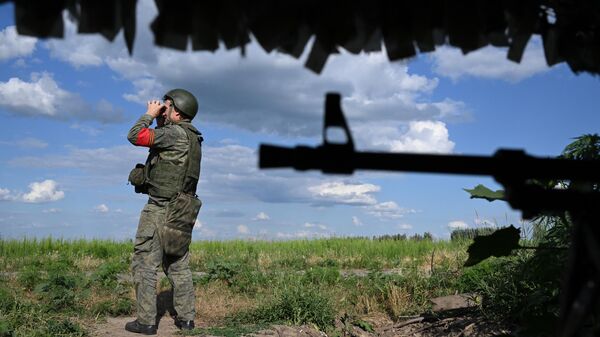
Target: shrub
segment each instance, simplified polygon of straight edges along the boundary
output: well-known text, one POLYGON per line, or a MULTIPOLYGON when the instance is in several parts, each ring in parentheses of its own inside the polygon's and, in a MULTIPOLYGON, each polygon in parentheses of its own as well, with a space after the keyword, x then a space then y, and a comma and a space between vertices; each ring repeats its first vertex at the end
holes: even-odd
POLYGON ((41 299, 46 305, 49 310, 62 310, 72 308, 76 303, 76 288, 79 280, 73 275, 59 273, 54 271, 49 274, 47 281, 40 284, 36 287, 35 291, 40 295, 41 299))
POLYGON ((41 281, 42 277, 40 273, 39 268, 33 265, 28 265, 23 267, 20 272, 18 278, 19 283, 27 290, 33 290, 41 281))
POLYGON ((314 324, 322 330, 324 330, 334 325, 335 312, 331 301, 328 296, 324 295, 315 288, 297 285, 285 288, 278 296, 274 302, 258 308, 244 315, 251 322, 279 322, 284 321, 295 325, 308 324, 314 324))
POLYGON ((118 274, 126 270, 128 266, 122 261, 115 260, 106 262, 98 267, 98 268, 94 273, 92 277, 92 281, 96 282, 102 286, 110 288, 114 288, 117 284, 117 278, 118 274))
POLYGON ((209 280, 220 280, 224 282, 228 285, 231 285, 234 277, 237 275, 241 267, 241 265, 237 263, 220 261, 212 261, 207 264, 207 271, 209 280))
POLYGON ((85 336, 87 332, 78 324, 73 322, 68 319, 64 319, 59 321, 55 320, 49 320, 45 328, 45 332, 47 336, 57 336, 55 337, 68 336, 72 337, 85 336))
POLYGON ((340 277, 340 273, 338 269, 334 268, 327 268, 315 267, 307 270, 303 278, 307 282, 311 284, 318 285, 334 285, 339 281, 340 277))
POLYGON ((121 298, 117 300, 111 299, 104 301, 98 303, 94 305, 92 311, 94 315, 102 315, 119 316, 130 315, 133 311, 133 301, 128 298, 121 298))
POLYGON ((4 288, 5 287, 0 287, 0 313, 4 313, 9 312, 12 310, 16 303, 16 301, 15 297, 9 290, 4 288))

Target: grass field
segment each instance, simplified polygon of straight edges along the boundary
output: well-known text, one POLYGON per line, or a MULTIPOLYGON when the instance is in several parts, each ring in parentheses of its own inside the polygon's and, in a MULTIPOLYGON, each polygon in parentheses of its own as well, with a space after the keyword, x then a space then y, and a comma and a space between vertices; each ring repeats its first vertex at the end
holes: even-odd
MULTIPOLYGON (((194 242, 191 247, 192 254, 191 265, 197 297, 197 321, 209 326, 241 326, 282 322, 293 324, 312 323, 324 331, 331 331, 333 319, 343 316, 358 320, 366 316, 382 315, 393 319, 429 310, 429 298, 470 290, 475 282, 473 272, 464 270, 462 265, 466 258, 467 242, 419 240, 376 240, 365 238, 331 238, 325 239, 269 242, 256 241, 194 242)), ((0 240, 0 336, 85 336, 91 323, 109 316, 134 315, 134 295, 129 272, 133 243, 98 240, 23 239, 19 240, 0 240)), ((165 278, 159 281, 159 291, 168 291, 168 282, 165 278)))

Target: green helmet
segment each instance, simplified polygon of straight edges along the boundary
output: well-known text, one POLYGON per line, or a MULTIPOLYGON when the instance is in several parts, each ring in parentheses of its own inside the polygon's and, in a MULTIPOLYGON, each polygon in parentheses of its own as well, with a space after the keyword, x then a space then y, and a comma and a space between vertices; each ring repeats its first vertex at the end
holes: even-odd
POLYGON ((183 114, 191 119, 193 119, 196 114, 198 110, 198 103, 196 99, 193 94, 186 90, 178 88, 179 89, 173 89, 169 91, 165 94, 163 99, 171 99, 176 109, 183 114))

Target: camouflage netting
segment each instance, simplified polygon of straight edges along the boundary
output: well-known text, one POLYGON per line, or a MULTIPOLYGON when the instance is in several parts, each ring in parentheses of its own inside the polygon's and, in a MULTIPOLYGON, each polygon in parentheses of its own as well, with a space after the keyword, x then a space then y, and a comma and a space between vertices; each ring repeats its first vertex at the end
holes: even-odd
MULTIPOLYGON (((546 61, 549 66, 565 61, 574 72, 600 73, 600 0, 506 0, 502 1, 470 0, 419 0, 409 1, 387 0, 328 1, 306 0, 227 0, 213 1, 155 0, 159 13, 151 25, 156 45, 182 50, 187 48, 190 41, 193 50, 216 51, 221 41, 226 48, 240 48, 243 53, 251 33, 267 52, 277 50, 299 58, 312 36, 316 37, 305 66, 320 74, 329 55, 343 48, 352 53, 381 51, 383 43, 390 62, 415 56, 419 52, 429 52, 444 44, 460 48, 464 54, 488 45, 508 47, 507 59, 520 63, 525 47, 533 34, 542 36, 546 61)), ((55 0, 51 1, 14 0, 15 15, 18 34, 40 37, 63 37, 62 11, 67 9, 78 22, 78 33, 99 33, 112 41, 122 28, 127 46, 132 53, 135 36, 136 0, 55 0)))

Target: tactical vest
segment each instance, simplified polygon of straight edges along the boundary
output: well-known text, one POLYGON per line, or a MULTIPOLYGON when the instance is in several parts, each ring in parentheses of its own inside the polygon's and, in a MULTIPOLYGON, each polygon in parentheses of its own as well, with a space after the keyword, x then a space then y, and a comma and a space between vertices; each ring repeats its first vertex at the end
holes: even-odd
POLYGON ((185 130, 189 142, 187 156, 184 165, 177 165, 161 159, 158 153, 149 155, 149 157, 145 167, 149 167, 148 178, 148 189, 149 195, 169 199, 175 196, 178 192, 182 192, 195 195, 200 172, 201 150, 201 144, 203 140, 201 133, 189 122, 182 122, 178 124, 185 130), (150 161, 153 155, 157 156, 157 162, 150 166, 150 161))

